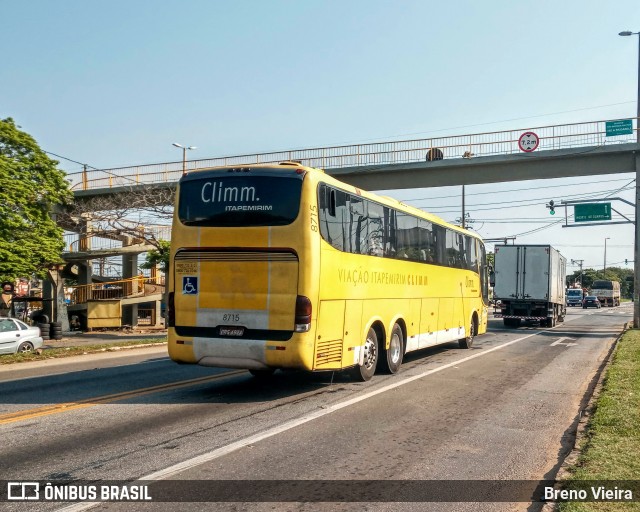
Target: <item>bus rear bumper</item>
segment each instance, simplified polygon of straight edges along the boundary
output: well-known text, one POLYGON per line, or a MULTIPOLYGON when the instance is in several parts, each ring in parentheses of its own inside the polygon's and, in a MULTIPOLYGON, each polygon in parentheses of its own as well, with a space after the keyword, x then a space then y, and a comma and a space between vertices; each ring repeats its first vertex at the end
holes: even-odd
POLYGON ((295 341, 301 336, 295 333, 292 339, 286 342, 278 342, 265 340, 220 338, 194 337, 192 341, 193 355, 196 363, 203 366, 259 370, 279 368, 311 369, 304 363, 300 348, 300 343, 295 341))
POLYGON ((249 369, 266 369, 270 367, 267 364, 265 350, 266 340, 195 337, 193 339, 193 353, 198 364, 204 366, 249 369))
POLYGON ((258 370, 269 369, 270 367, 264 363, 253 359, 209 356, 206 356, 198 360, 198 365, 209 367, 218 367, 242 369, 258 370))

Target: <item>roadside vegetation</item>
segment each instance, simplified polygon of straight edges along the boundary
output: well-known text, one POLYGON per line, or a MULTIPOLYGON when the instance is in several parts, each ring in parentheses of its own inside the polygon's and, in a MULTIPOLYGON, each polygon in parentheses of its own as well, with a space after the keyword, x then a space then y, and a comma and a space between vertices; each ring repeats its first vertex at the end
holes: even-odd
MULTIPOLYGON (((581 482, 597 485, 601 481, 605 486, 607 481, 635 481, 635 499, 639 500, 638 477, 640 473, 640 330, 630 330, 625 333, 619 342, 605 377, 602 390, 596 401, 595 409, 580 448, 582 452, 575 466, 570 469, 571 476, 566 480, 565 489, 582 488, 581 482)), ((559 509, 563 512, 575 512, 640 510, 640 500, 633 503, 611 502, 583 502, 561 503, 559 509)))
POLYGON ((168 342, 166 336, 165 338, 143 339, 132 339, 120 342, 105 344, 97 344, 82 346, 63 347, 40 349, 34 352, 18 354, 9 354, 0 356, 0 365, 32 361, 41 361, 51 359, 82 355, 106 352, 112 352, 129 349, 152 344, 160 344, 168 342))
POLYGON ((622 267, 607 267, 606 273, 601 270, 596 270, 591 268, 585 269, 582 272, 579 270, 574 271, 571 275, 567 275, 567 286, 572 287, 577 283, 581 282, 584 288, 590 289, 595 280, 612 280, 620 282, 621 292, 622 297, 630 300, 633 295, 633 268, 623 268, 622 267))
POLYGON ((73 197, 63 171, 57 168, 58 162, 50 158, 30 135, 22 131, 11 118, 0 119, 0 280, 13 282, 17 277, 45 276, 49 265, 62 262, 60 254, 64 248, 63 229, 58 226, 51 215, 51 211, 56 207, 70 203, 73 197))

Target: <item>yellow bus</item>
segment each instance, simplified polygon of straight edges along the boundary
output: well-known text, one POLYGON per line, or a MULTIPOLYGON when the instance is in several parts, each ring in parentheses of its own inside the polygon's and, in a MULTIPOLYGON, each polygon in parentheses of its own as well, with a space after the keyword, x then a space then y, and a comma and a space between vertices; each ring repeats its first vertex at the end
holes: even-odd
POLYGON ((368 193, 330 177, 321 170, 302 166, 294 161, 278 164, 204 169, 184 175, 178 184, 172 232, 167 320, 170 357, 175 361, 209 366, 248 369, 255 376, 268 376, 276 370, 289 368, 318 371, 350 369, 358 380, 370 380, 377 369, 393 374, 399 370, 405 353, 456 340, 461 348, 470 348, 475 335, 486 333, 488 309, 488 277, 484 245, 477 235, 394 199, 368 193))

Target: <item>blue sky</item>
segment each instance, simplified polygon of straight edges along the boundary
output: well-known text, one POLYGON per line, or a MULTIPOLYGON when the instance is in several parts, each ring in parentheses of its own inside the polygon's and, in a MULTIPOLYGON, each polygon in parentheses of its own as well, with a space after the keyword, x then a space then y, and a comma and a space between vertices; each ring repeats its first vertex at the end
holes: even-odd
MULTIPOLYGON (((483 2, 463 0, 445 2, 373 0, 150 1, 88 1, 0 0, 3 23, 0 39, 4 51, 0 80, 0 117, 11 117, 38 141, 43 149, 100 168, 179 160, 182 153, 171 145, 172 141, 199 147, 188 156, 199 158, 352 143, 471 133, 634 116, 637 108, 638 37, 618 37, 620 30, 640 31, 640 1, 620 0, 609 3, 591 0, 519 2, 500 0, 483 2)), ((533 201, 540 196, 559 201, 571 194, 614 189, 633 179, 633 175, 477 186, 467 187, 470 214, 485 221, 474 225, 485 238, 524 233, 550 220, 542 199, 538 206, 502 205, 494 211, 479 210, 489 199, 533 201), (539 219, 539 224, 498 224, 485 219, 539 219)), ((602 266, 604 239, 609 235, 607 260, 613 264, 633 257, 631 225, 567 229, 556 226, 516 239, 522 243, 552 243, 570 259, 584 259, 589 266, 602 266)), ((389 193, 454 220, 460 187, 389 193)), ((73 173, 81 166, 61 159, 61 168, 73 173)))

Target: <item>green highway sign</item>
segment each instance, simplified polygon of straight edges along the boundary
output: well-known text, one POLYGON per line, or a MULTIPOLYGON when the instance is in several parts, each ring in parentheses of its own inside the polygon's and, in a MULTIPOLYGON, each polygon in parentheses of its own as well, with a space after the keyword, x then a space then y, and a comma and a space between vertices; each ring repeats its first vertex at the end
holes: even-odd
POLYGON ((578 204, 574 205, 574 218, 575 222, 602 221, 611 220, 611 203, 587 203, 583 204, 578 204))
POLYGON ((626 120, 606 121, 606 137, 613 136, 632 134, 633 132, 632 119, 624 119, 626 120))

